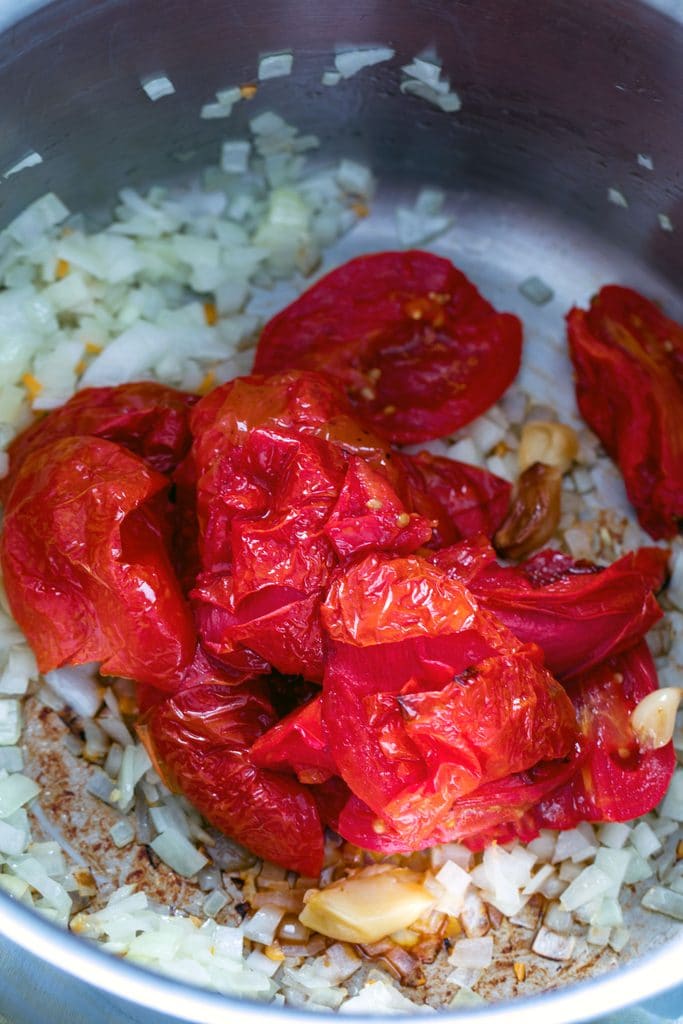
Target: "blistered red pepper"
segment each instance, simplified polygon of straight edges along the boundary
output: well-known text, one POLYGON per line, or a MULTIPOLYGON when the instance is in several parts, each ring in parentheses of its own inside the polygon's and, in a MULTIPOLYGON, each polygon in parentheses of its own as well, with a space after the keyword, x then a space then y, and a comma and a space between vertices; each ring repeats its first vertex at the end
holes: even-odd
POLYGON ((381 435, 397 443, 411 443, 448 435, 478 416, 499 398, 518 373, 522 335, 520 322, 514 315, 497 313, 468 279, 447 260, 422 251, 377 253, 352 260, 325 276, 271 320, 262 331, 255 360, 255 372, 270 374, 295 368, 324 371, 339 380, 365 420, 381 435))
POLYGON ((43 672, 65 665, 100 661, 102 673, 122 676, 172 689, 195 653, 196 636, 191 614, 181 592, 168 554, 170 512, 166 495, 168 481, 139 458, 110 441, 89 437, 68 437, 34 449, 20 464, 7 505, 0 543, 0 558, 11 611, 26 635, 43 672))
POLYGON ((582 416, 599 437, 609 454, 619 465, 629 498, 643 527, 654 538, 671 538, 679 532, 683 518, 683 327, 665 316, 654 304, 630 289, 606 285, 592 300, 589 310, 572 309, 567 318, 570 351, 575 371, 577 400, 582 416))

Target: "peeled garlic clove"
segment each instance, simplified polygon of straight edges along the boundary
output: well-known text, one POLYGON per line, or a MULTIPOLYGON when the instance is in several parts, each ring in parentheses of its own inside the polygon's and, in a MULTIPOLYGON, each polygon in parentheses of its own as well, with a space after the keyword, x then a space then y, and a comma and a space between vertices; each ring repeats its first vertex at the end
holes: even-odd
POLYGON ((518 457, 520 472, 524 471, 536 462, 555 467, 563 474, 569 470, 578 453, 579 444, 576 432, 569 426, 559 423, 539 421, 534 421, 524 425, 521 435, 518 457))
POLYGON ((420 876, 406 869, 395 868, 378 873, 360 873, 334 883, 322 890, 309 890, 305 897, 305 906, 298 919, 307 927, 337 940, 354 943, 372 943, 409 926, 435 904, 435 897, 421 884, 420 876))
POLYGON ((667 687, 654 691, 640 701, 631 715, 631 724, 641 748, 648 750, 658 749, 666 745, 673 737, 677 711, 683 695, 683 689, 676 687, 667 687))

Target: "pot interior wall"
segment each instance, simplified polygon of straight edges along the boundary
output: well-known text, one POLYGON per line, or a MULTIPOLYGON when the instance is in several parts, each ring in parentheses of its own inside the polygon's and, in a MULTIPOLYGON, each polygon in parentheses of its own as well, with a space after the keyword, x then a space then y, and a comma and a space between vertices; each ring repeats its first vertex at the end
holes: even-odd
POLYGON ((683 274, 683 250, 675 235, 661 230, 656 215, 664 212, 675 225, 683 222, 680 169, 683 164, 683 67, 680 60, 683 27, 650 7, 621 0, 547 0, 541 5, 522 0, 451 0, 447 4, 426 0, 353 0, 345 4, 253 0, 166 0, 57 0, 5 31, 0 40, 0 83, 4 104, 0 173, 34 150, 44 162, 6 180, 0 190, 0 220, 7 221, 32 199, 50 187, 75 208, 93 208, 111 202, 118 187, 166 178, 216 160, 218 139, 243 134, 247 119, 272 106, 303 130, 319 133, 326 154, 354 154, 370 162, 382 181, 407 183, 426 180, 451 190, 512 194, 537 201, 631 250, 673 283, 683 274), (430 49, 437 54, 463 102, 462 111, 448 116, 421 99, 401 95, 399 65, 430 49), (254 101, 237 105, 230 120, 200 120, 199 109, 218 89, 254 80, 260 53, 293 51, 294 75, 262 84, 254 101), (321 85, 321 71, 332 66, 334 48, 374 43, 392 45, 398 57, 332 88, 321 85), (140 79, 163 71, 174 82, 176 94, 153 104, 140 87, 140 79), (627 196, 627 210, 607 202, 610 186, 627 196), (638 152, 652 157, 653 172, 637 164, 638 152))
MULTIPOLYGON (((396 247, 393 211, 397 201, 411 202, 425 182, 445 189, 457 229, 437 246, 473 277, 493 302, 521 314, 530 329, 559 340, 563 312, 607 281, 622 281, 662 299, 672 313, 683 315, 683 297, 675 293, 683 277, 683 197, 680 174, 683 163, 683 26, 643 3, 582 0, 486 0, 355 0, 339 5, 312 0, 84 0, 57 0, 0 34, 0 90, 4 104, 0 176, 33 150, 43 161, 0 183, 0 223, 6 223, 33 199, 52 189, 74 210, 102 211, 113 204, 118 189, 181 176, 216 161, 222 140, 242 137, 253 115, 272 108, 303 131, 320 135, 324 160, 345 154, 369 163, 381 183, 374 214, 333 251, 335 261, 365 250, 396 247), (425 51, 438 55, 463 108, 450 115, 400 91, 400 66, 425 51), (201 120, 199 110, 221 89, 255 80, 260 55, 285 50, 294 53, 293 75, 261 84, 253 101, 239 103, 229 120, 201 120), (397 57, 331 88, 321 85, 322 72, 333 66, 335 46, 392 45, 397 57), (515 286, 534 272, 550 280, 557 298, 541 311, 531 309, 515 286), (142 89, 141 79, 167 74, 177 91, 153 104, 142 89), (608 189, 617 189, 627 199, 627 208, 608 201, 608 189), (657 215, 667 215, 675 230, 664 231, 657 215), (638 162, 638 153, 651 158, 653 170, 638 162)), ((675 927, 663 918, 658 927, 638 934, 632 953, 640 954, 672 935, 675 927)), ((558 354, 557 375, 570 379, 564 352, 558 354)))

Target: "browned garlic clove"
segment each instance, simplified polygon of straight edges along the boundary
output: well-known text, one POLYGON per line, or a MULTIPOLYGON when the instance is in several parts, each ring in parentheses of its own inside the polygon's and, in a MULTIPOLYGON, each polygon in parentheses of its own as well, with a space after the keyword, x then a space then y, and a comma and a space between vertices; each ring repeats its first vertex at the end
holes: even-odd
POLYGON ((506 518, 494 537, 494 545, 498 552, 505 557, 516 560, 521 559, 543 545, 554 533, 559 522, 561 510, 561 471, 556 467, 536 462, 522 473, 513 492, 510 508, 506 518))

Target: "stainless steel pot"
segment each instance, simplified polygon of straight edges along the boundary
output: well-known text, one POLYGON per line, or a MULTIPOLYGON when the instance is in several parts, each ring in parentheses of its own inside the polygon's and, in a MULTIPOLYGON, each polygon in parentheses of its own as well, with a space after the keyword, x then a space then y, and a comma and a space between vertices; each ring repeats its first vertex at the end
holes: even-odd
MULTIPOLYGON (((226 122, 200 121, 198 111, 217 89, 254 79, 259 54, 289 50, 296 56, 293 76, 266 84, 257 101, 321 137, 326 155, 354 155, 371 163, 382 183, 387 225, 394 199, 426 180, 449 191, 465 236, 487 240, 487 253, 479 253, 479 280, 489 274, 492 290, 527 264, 564 281, 567 304, 591 283, 621 279, 667 299, 671 311, 683 313, 682 296, 675 293, 683 278, 683 0, 601 0, 351 0, 339 5, 317 0, 59 0, 46 4, 6 0, 0 7, 0 91, 4 105, 0 152, 0 176, 30 152, 39 152, 43 162, 0 183, 0 221, 6 222, 33 199, 51 188, 74 209, 96 210, 110 204, 118 188, 184 174, 213 160, 226 122), (435 49, 464 103, 456 118, 399 94, 397 66, 427 49, 435 49), (372 43, 394 45, 398 60, 364 72, 338 89, 319 84, 336 46, 372 43), (177 93, 156 105, 144 94, 139 81, 162 71, 172 79, 177 93), (627 196, 628 209, 607 202, 609 187, 627 196), (637 153, 651 155, 654 171, 637 164, 637 153), (674 232, 661 230, 657 214, 669 216, 674 232)), ((301 1013, 237 1002, 146 974, 53 927, 0 893, 0 1009, 22 1022, 106 1020, 139 1022, 252 1020, 256 1024, 302 1017, 301 1013)), ((457 1015, 462 1024, 559 1024, 582 1021, 669 991, 682 980, 683 934, 653 949, 647 936, 639 936, 642 956, 617 971, 549 994, 457 1015)), ((683 1012, 683 988, 660 997, 660 1011, 683 1012)), ((227 126, 236 134, 256 108, 242 104, 227 126)))

